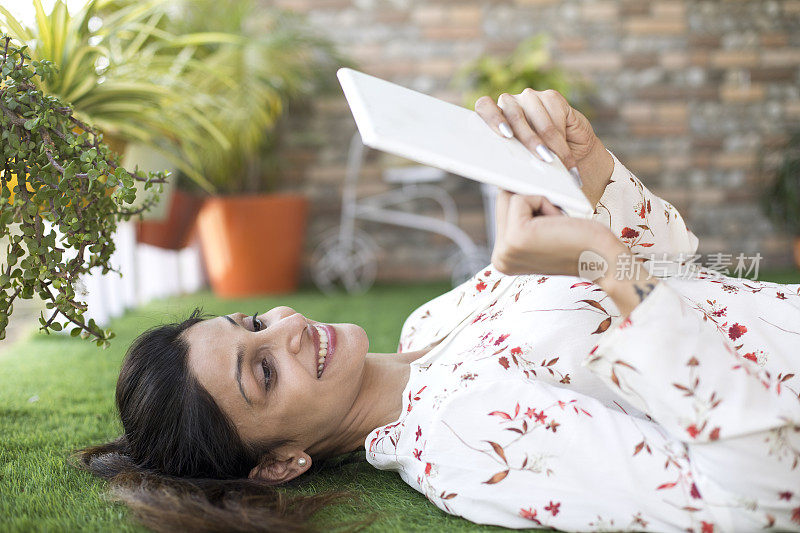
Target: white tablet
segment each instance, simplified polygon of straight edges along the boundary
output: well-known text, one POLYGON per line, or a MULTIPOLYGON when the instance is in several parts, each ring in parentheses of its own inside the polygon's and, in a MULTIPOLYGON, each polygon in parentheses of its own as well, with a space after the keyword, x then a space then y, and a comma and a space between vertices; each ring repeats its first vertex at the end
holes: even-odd
POLYGON ((348 68, 340 68, 337 75, 365 145, 481 182, 497 186, 519 194, 544 196, 571 216, 589 218, 593 213, 593 208, 560 160, 548 164, 535 157, 516 139, 507 139, 496 134, 475 112, 348 68))

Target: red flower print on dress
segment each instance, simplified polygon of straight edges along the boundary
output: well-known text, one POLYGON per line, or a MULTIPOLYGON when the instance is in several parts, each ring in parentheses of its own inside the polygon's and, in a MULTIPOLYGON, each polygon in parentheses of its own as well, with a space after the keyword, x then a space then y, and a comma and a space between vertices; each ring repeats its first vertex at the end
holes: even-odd
POLYGON ((733 340, 737 339, 747 332, 746 326, 736 323, 735 323, 729 327, 728 333, 729 337, 733 340))
POLYGON ((426 463, 425 470, 424 469, 425 475, 429 475, 431 471, 432 467, 432 464, 430 463, 426 463))
POLYGON ((531 507, 527 509, 520 509, 519 514, 521 517, 531 521, 538 525, 542 525, 541 521, 536 518, 537 514, 537 511, 531 507))
POLYGON ((701 521, 702 533, 714 533, 714 524, 709 522, 701 521))
POLYGON ((505 339, 509 337, 509 334, 503 334, 499 336, 494 343, 495 346, 500 345, 505 339))
POLYGON ((646 211, 646 207, 645 203, 642 203, 640 208, 638 210, 638 216, 643 219, 645 218, 646 211))
POLYGON ((482 281, 478 282, 475 287, 476 288, 478 292, 480 292, 486 289, 487 287, 486 283, 482 281))
POLYGON ((739 288, 733 285, 732 285, 724 283, 722 285, 722 289, 727 292, 731 293, 735 293, 739 291, 739 288))
POLYGON ((528 408, 525 413, 525 415, 529 418, 533 418, 536 414, 536 412, 534 408, 528 408))
POLYGON ((419 425, 415 435, 416 437, 415 441, 418 441, 422 434, 422 431, 420 426, 419 425))
POLYGON ((696 499, 700 499, 701 495, 695 483, 692 483, 690 493, 691 497, 696 499))
POLYGON ((743 355, 744 358, 757 363, 758 361, 756 356, 754 352, 750 352, 743 355))
POLYGON ((488 277, 491 276, 491 270, 488 270, 484 272, 484 276, 488 277))
MULTIPOLYGON (((409 403, 407 408, 407 412, 411 412, 412 408, 413 408, 414 402, 419 401, 421 397, 421 393, 428 387, 425 384, 414 396, 410 391, 408 395, 409 403)), ((386 427, 392 427, 391 425, 386 427)))
POLYGON ((511 349, 510 352, 513 355, 520 355, 522 354, 522 350, 521 347, 518 346, 511 349))
POLYGON ((695 438, 700 432, 696 426, 696 425, 693 424, 688 427, 687 426, 687 431, 692 438, 695 438))
POLYGON ((796 507, 798 508, 793 509, 792 516, 791 520, 796 523, 800 524, 800 507, 796 507))
POLYGON ((498 359, 498 362, 503 368, 508 369, 509 367, 509 363, 508 359, 504 356, 498 359))
POLYGON ((640 232, 634 229, 629 227, 626 227, 622 229, 621 233, 621 237, 625 239, 632 239, 638 237, 640 234, 640 232))
POLYGON ((559 508, 561 504, 560 502, 555 503, 551 501, 550 501, 548 506, 544 508, 545 510, 551 512, 553 516, 556 516, 559 512, 559 508))
MULTIPOLYGON (((535 414, 535 418, 537 422, 544 423, 547 417, 547 415, 545 415, 543 411, 539 411, 541 412, 535 414)), ((555 428, 553 428, 553 432, 555 432, 555 428)), ((558 425, 557 423, 556 426, 558 425)))
POLYGON ((421 460, 422 451, 418 449, 415 448, 413 452, 413 456, 418 460, 421 460))
POLYGON ((785 300, 786 298, 785 294, 782 292, 776 292, 776 298, 780 299, 785 300))
POLYGON ((790 491, 784 491, 779 493, 779 499, 789 501, 792 497, 794 492, 790 491))

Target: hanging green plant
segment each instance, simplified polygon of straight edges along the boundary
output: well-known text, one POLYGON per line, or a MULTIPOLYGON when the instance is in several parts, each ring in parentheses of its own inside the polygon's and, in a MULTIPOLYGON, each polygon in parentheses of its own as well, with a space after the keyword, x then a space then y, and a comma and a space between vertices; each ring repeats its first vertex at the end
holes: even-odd
POLYGON ((72 326, 71 334, 90 338, 105 347, 114 334, 101 328, 92 320, 84 321, 85 304, 76 290, 81 275, 96 267, 106 273, 112 270, 109 260, 115 248, 112 238, 118 222, 145 211, 155 203, 160 186, 167 177, 162 173, 152 173, 145 177, 118 166, 116 156, 102 142, 102 135, 74 116, 72 108, 37 88, 41 80, 50 77, 56 69, 49 61, 31 62, 24 46, 16 47, 9 37, 0 35, 0 151, 0 237, 9 241, 4 263, 0 265, 0 339, 5 338, 5 329, 17 298, 29 299, 37 295, 45 301, 49 317, 42 313, 40 329, 48 333, 72 326), (135 181, 144 182, 144 189, 154 192, 139 208, 130 208, 136 197, 135 181))

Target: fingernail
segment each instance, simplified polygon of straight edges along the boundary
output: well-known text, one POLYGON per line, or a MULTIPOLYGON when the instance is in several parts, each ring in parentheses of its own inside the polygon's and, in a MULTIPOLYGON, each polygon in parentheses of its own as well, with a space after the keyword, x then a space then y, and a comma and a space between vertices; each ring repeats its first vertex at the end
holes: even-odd
POLYGON ((544 144, 540 144, 536 146, 535 150, 541 157, 545 162, 550 163, 554 162, 554 155, 544 144))
POLYGON ((504 137, 509 138, 509 139, 513 137, 513 133, 509 126, 504 122, 498 126, 500 130, 504 137))
POLYGON ((582 187, 582 181, 578 170, 577 167, 570 167, 569 171, 576 183, 578 187, 582 187))

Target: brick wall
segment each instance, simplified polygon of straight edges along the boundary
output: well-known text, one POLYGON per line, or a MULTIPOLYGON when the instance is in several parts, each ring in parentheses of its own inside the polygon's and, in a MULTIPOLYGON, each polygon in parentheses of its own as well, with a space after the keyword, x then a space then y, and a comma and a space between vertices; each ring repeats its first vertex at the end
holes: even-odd
MULTIPOLYGON (((451 77, 464 64, 486 52, 508 53, 523 39, 540 32, 550 35, 553 59, 563 67, 582 74, 596 86, 592 121, 599 136, 649 187, 679 208, 701 241, 700 253, 761 253, 765 258, 761 268, 789 265, 789 236, 776 234, 756 204, 763 177, 760 161, 773 162, 789 128, 800 120, 800 0, 748 1, 724 0, 482 0, 262 0, 308 14, 311 22, 335 41, 366 72, 460 104, 461 96, 450 84, 451 77)), ((288 179, 312 198, 312 215, 307 248, 310 253, 322 231, 337 224, 347 145, 355 126, 342 96, 318 100, 310 110, 294 110, 284 123, 288 179)), ((381 245, 380 279, 432 278, 448 276, 443 261, 453 250, 443 238, 376 224, 360 223, 381 245)), ((451 177, 445 185, 460 204, 462 225, 478 242, 485 242, 484 219, 477 185, 451 177)), ((361 195, 386 189, 379 176, 388 158, 372 152, 360 185, 361 195)), ((418 205, 422 212, 433 212, 430 206, 418 205)))

